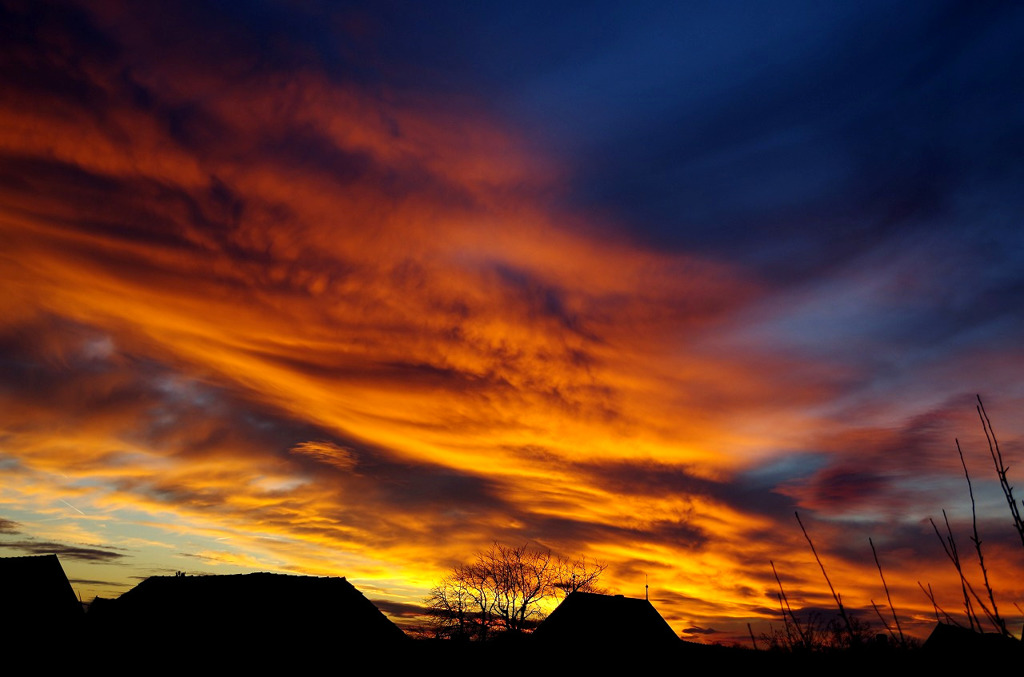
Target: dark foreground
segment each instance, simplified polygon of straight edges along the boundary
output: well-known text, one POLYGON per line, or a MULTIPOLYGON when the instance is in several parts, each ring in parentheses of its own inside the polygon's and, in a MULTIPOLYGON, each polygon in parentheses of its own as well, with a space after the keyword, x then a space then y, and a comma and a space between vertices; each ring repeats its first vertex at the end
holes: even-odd
POLYGON ((144 627, 111 629, 83 628, 70 636, 43 628, 17 628, 6 636, 4 666, 45 672, 88 669, 103 674, 187 675, 256 673, 298 675, 331 674, 469 674, 529 676, 536 675, 627 675, 698 674, 712 677, 740 675, 892 675, 949 674, 960 669, 984 670, 999 665, 1022 665, 1020 647, 1001 656, 971 651, 869 650, 802 655, 686 643, 662 647, 541 643, 528 637, 481 643, 409 639, 385 642, 357 642, 319 630, 305 634, 300 627, 317 627, 313 619, 296 619, 296 630, 285 637, 260 632, 258 628, 240 632, 225 628, 197 633, 185 627, 151 633, 144 627))

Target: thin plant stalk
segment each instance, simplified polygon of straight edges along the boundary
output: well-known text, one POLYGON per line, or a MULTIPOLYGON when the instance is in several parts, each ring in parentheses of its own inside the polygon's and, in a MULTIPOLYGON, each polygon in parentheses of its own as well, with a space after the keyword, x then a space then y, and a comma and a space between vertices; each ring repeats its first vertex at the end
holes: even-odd
MULTIPOLYGON (((894 620, 897 629, 899 634, 899 639, 901 646, 907 644, 899 623, 898 617, 892 601, 891 596, 886 583, 875 547, 871 538, 869 536, 869 543, 871 547, 875 562, 878 569, 883 586, 894 620)), ((883 624, 888 630, 888 625, 883 620, 883 624)))
POLYGON ((1022 545, 1024 547, 1024 521, 1021 517, 1017 503, 1012 494, 1013 487, 1009 483, 1007 476, 1008 466, 1005 465, 1000 449, 989 419, 979 396, 977 396, 978 404, 976 408, 982 423, 989 447, 990 452, 1004 495, 1007 499, 1014 525, 1020 537, 1022 545))
POLYGON ((979 535, 976 514, 976 505, 972 485, 962 450, 957 439, 956 444, 958 452, 963 468, 968 486, 972 509, 972 519, 973 535, 971 539, 974 544, 988 597, 992 607, 990 617, 997 630, 1004 636, 1011 636, 1004 621, 999 614, 992 587, 990 583, 982 549, 982 542, 979 535))
POLYGON ((978 632, 982 632, 981 622, 973 608, 971 601, 971 596, 998 630, 999 626, 992 613, 967 579, 962 570, 948 518, 943 510, 948 535, 947 540, 950 547, 947 548, 933 520, 930 520, 937 535, 943 543, 944 550, 954 565, 960 577, 966 612, 971 623, 971 629, 975 630, 975 624, 978 632))
POLYGON ((896 637, 890 626, 885 619, 876 603, 872 598, 871 604, 883 626, 889 634, 893 641, 896 642, 896 637))
POLYGON ((922 591, 930 601, 932 603, 937 622, 941 622, 939 616, 940 612, 944 616, 948 624, 963 627, 955 619, 937 604, 931 585, 930 583, 926 590, 919 580, 918 584, 922 591))
POLYGON ((773 572, 779 586, 779 593, 780 605, 787 630, 787 635, 790 635, 789 628, 789 622, 786 617, 787 610, 800 640, 801 645, 806 648, 810 646, 808 639, 804 632, 789 603, 773 561, 770 562, 773 572))
MULTIPOLYGON (((956 570, 960 578, 965 610, 971 631, 975 630, 975 618, 970 601, 969 595, 967 591, 967 582, 962 570, 957 549, 948 521, 945 510, 942 511, 946 522, 948 536, 944 538, 940 533, 933 519, 929 519, 937 536, 942 544, 944 551, 956 570)), ((980 622, 977 629, 980 630, 980 622)))
POLYGON ((813 543, 797 512, 794 512, 796 518, 811 549, 829 587, 833 597, 837 604, 841 616, 845 624, 850 637, 851 644, 854 644, 855 634, 851 622, 846 612, 841 600, 841 596, 837 593, 829 578, 821 560, 817 553, 813 543))
POLYGON ((777 593, 780 606, 780 611, 784 621, 784 627, 786 635, 786 640, 791 650, 795 645, 795 641, 791 627, 789 618, 787 617, 782 595, 781 593, 777 593))

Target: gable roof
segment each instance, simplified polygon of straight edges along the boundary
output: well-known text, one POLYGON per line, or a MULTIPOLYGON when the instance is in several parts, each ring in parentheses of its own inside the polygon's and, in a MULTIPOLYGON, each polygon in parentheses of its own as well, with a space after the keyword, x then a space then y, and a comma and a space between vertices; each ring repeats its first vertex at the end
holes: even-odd
POLYGON ((321 577, 263 573, 232 575, 184 576, 155 576, 147 579, 115 600, 103 605, 101 620, 105 623, 144 629, 148 632, 216 636, 236 635, 271 640, 296 639, 350 643, 394 641, 406 638, 404 633, 343 577, 321 577))
POLYGON ((673 630, 648 600, 584 592, 573 592, 540 624, 534 633, 535 638, 542 641, 570 642, 574 644, 600 645, 604 647, 647 645, 678 645, 681 641, 673 630))
POLYGON ((78 622, 83 616, 82 608, 56 554, 0 558, 0 612, 5 620, 16 620, 25 625, 45 623, 51 626, 78 622))
POLYGON ((976 632, 970 629, 941 622, 938 622, 924 643, 922 648, 929 653, 944 655, 966 655, 989 656, 1011 653, 1019 657, 1024 651, 1021 640, 996 633, 986 632, 976 632))

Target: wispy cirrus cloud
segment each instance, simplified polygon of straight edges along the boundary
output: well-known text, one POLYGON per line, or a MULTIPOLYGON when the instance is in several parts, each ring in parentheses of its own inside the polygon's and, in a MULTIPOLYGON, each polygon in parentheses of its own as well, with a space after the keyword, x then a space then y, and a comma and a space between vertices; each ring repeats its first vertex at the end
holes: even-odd
POLYGON ((92 562, 109 562, 118 560, 125 557, 125 553, 115 549, 30 540, 6 541, 0 540, 0 548, 9 548, 20 551, 24 551, 34 555, 55 554, 65 559, 92 562))

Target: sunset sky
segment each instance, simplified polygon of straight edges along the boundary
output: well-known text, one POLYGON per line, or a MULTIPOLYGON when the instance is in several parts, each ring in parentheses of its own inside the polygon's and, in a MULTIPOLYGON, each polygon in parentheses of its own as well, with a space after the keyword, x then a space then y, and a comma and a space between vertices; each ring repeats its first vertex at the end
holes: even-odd
POLYGON ((608 562, 603 584, 616 593, 650 597, 678 634, 699 641, 727 641, 780 626, 773 560, 794 606, 831 612, 832 598, 793 514, 799 511, 844 602, 882 630, 870 602, 886 602, 867 538, 876 544, 895 605, 907 627, 924 636, 936 615, 918 584, 932 585, 945 611, 962 615, 959 584, 929 522, 946 509, 973 581, 981 583, 970 537, 971 505, 955 441, 960 439, 977 498, 978 524, 1000 610, 1019 635, 1024 604, 1024 552, 999 487, 975 407, 980 393, 1021 496, 1024 488, 1024 6, 1016 2, 688 2, 684 3, 300 2, 0 2, 0 557, 55 552, 82 598, 115 597, 150 575, 263 571, 344 576, 397 620, 409 619, 444 572, 496 541, 608 562))

